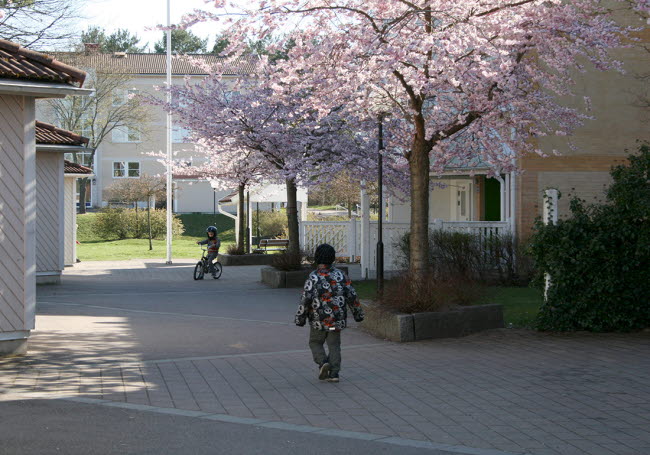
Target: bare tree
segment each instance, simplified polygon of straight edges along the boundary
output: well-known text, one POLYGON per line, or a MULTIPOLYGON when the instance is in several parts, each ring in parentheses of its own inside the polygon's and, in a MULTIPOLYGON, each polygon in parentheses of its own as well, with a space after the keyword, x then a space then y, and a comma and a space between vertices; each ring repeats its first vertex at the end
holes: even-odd
POLYGON ((166 194, 166 179, 163 177, 155 177, 144 174, 137 180, 137 187, 141 200, 146 200, 147 206, 147 220, 148 228, 149 250, 153 250, 152 243, 152 234, 150 212, 153 199, 165 198, 166 194))
POLYGON ((151 217, 150 213, 153 201, 159 199, 164 199, 166 196, 166 182, 164 177, 157 177, 144 174, 140 178, 134 179, 127 179, 119 181, 111 185, 106 189, 109 199, 118 202, 130 204, 134 204, 136 215, 136 235, 139 239, 140 232, 138 219, 137 215, 139 202, 145 201, 147 205, 147 230, 149 242, 149 250, 152 250, 152 238, 151 217))
POLYGON ((122 179, 115 182, 107 187, 104 191, 105 196, 109 202, 109 203, 114 202, 126 204, 132 204, 135 210, 136 222, 136 237, 140 238, 140 226, 138 212, 138 202, 142 200, 140 192, 140 185, 138 179, 122 179))
POLYGON ((0 38, 16 42, 27 47, 51 47, 67 42, 75 33, 75 28, 71 26, 79 17, 79 7, 85 2, 82 0, 0 0, 0 38))
MULTIPOLYGON (((109 64, 93 67, 89 67, 90 58, 83 54, 73 53, 57 54, 65 62, 84 69, 89 73, 84 87, 95 89, 94 95, 83 97, 69 97, 61 99, 54 99, 46 101, 54 117, 53 122, 65 129, 70 130, 89 138, 89 146, 92 150, 88 162, 82 164, 93 165, 95 151, 106 138, 115 130, 121 130, 128 136, 147 134, 151 116, 150 108, 141 101, 135 94, 129 83, 133 77, 117 67, 109 64)), ((88 179, 80 179, 80 213, 85 213, 86 187, 88 179)))

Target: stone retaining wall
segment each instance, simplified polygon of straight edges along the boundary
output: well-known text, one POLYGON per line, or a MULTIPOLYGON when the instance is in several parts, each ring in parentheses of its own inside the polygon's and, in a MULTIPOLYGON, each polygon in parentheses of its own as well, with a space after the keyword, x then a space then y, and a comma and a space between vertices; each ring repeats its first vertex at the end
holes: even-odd
POLYGON ((403 342, 440 338, 460 337, 484 330, 504 327, 503 310, 502 306, 498 304, 467 306, 448 311, 407 314, 384 309, 371 302, 364 302, 366 317, 362 324, 364 329, 376 336, 394 341, 403 342))

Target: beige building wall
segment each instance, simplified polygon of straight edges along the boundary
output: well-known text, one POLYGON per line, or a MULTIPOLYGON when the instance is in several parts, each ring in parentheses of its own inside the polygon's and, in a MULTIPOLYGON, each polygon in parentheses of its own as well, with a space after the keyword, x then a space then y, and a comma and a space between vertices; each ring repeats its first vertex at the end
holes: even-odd
POLYGON ((60 282, 61 273, 64 267, 64 197, 63 178, 64 172, 63 168, 64 162, 62 153, 50 152, 36 152, 36 209, 37 213, 36 234, 36 279, 38 284, 55 284, 60 282))
POLYGON ((77 231, 76 224, 76 215, 77 211, 76 206, 76 178, 72 177, 65 177, 64 182, 64 266, 73 266, 76 262, 76 235, 77 231))
POLYGON ((25 352, 29 331, 34 328, 35 310, 35 246, 33 241, 35 233, 35 129, 34 98, 0 94, 0 259, 0 331, 0 354, 4 352, 25 352))
MULTIPOLYGON (((159 157, 151 156, 152 153, 164 153, 166 148, 166 114, 161 107, 150 106, 151 121, 147 124, 147 130, 142 136, 140 141, 123 143, 113 141, 113 136, 109 135, 96 151, 96 180, 93 189, 95 205, 102 206, 101 202, 106 200, 104 193, 106 188, 118 180, 113 174, 113 162, 135 162, 139 163, 141 174, 156 175, 164 175, 166 170, 159 157)), ((212 189, 209 184, 204 182, 195 188, 189 188, 184 184, 179 187, 177 206, 179 212, 212 212, 212 189)), ((164 96, 161 92, 156 91, 154 87, 165 85, 165 76, 136 76, 129 82, 129 86, 140 91, 141 93, 159 97, 164 96)), ((172 143, 172 149, 175 154, 175 159, 182 160, 197 164, 204 160, 203 156, 195 151, 194 144, 177 141, 172 143)), ((183 76, 173 76, 173 84, 184 84, 183 76)), ((203 76, 194 76, 193 80, 200 81, 203 76)), ((231 77, 224 78, 234 83, 235 79, 231 77)), ((221 197, 229 193, 225 191, 221 197)))
MULTIPOLYGON (((441 219, 444 221, 458 221, 456 211, 457 188, 460 186, 466 187, 467 192, 467 214, 472 220, 477 219, 477 197, 474 195, 475 191, 474 180, 467 178, 448 179, 430 178, 430 185, 429 210, 429 221, 430 223, 437 219, 441 219), (435 184, 443 184, 448 186, 441 188, 435 184)), ((410 202, 407 195, 404 201, 397 197, 391 198, 389 209, 389 220, 395 222, 410 223, 410 202)))
POLYGON ((576 74, 577 85, 574 99, 562 100, 569 106, 583 108, 585 95, 591 99, 593 121, 589 120, 569 138, 542 138, 539 142, 541 149, 551 157, 545 158, 533 156, 523 158, 520 163, 525 172, 517 178, 518 231, 526 238, 530 234, 535 218, 541 216, 543 204, 542 193, 546 188, 559 188, 562 193, 559 209, 559 216, 567 216, 570 194, 592 202, 604 199, 603 189, 610 183, 609 169, 613 166, 624 162, 627 154, 638 149, 638 140, 650 140, 650 116, 648 76, 650 76, 650 54, 641 46, 650 42, 650 28, 632 11, 619 8, 615 15, 620 24, 643 28, 637 35, 641 41, 628 48, 616 50, 612 55, 623 63, 626 74, 610 71, 602 72, 592 69, 582 74, 576 74), (558 150, 562 156, 552 156, 553 150, 558 150), (569 140, 575 147, 570 147, 569 140))

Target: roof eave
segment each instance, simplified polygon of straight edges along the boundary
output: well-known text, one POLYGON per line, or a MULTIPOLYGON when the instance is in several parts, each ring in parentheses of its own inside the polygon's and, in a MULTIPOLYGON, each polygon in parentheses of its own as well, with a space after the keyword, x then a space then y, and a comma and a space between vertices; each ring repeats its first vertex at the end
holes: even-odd
POLYGON ((91 152, 95 149, 89 147, 73 145, 55 144, 42 144, 36 143, 36 151, 49 152, 60 152, 64 153, 85 152, 91 152))
POLYGON ((68 173, 64 173, 64 177, 83 178, 91 178, 95 176, 95 174, 94 173, 88 174, 68 173))
POLYGON ((0 94, 30 96, 40 98, 62 98, 66 96, 86 96, 91 94, 95 91, 92 89, 75 87, 64 83, 56 83, 40 82, 17 79, 10 79, 0 78, 0 94))

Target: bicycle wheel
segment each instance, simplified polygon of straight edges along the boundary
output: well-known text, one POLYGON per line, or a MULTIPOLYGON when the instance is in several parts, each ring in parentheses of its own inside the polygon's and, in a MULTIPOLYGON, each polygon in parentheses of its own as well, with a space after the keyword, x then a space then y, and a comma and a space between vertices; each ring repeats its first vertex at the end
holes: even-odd
POLYGON ((203 263, 204 262, 200 261, 196 264, 194 271, 194 280, 198 280, 203 279, 204 275, 203 267, 203 263))
POLYGON ((213 276, 214 279, 219 279, 222 273, 222 266, 220 262, 216 262, 212 265, 214 265, 214 272, 215 272, 213 276))

